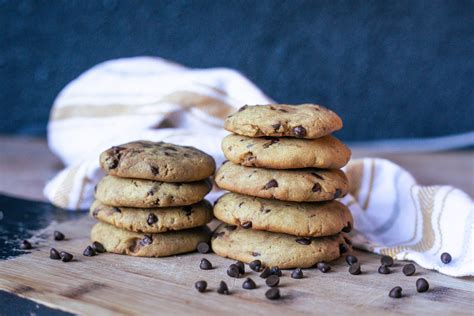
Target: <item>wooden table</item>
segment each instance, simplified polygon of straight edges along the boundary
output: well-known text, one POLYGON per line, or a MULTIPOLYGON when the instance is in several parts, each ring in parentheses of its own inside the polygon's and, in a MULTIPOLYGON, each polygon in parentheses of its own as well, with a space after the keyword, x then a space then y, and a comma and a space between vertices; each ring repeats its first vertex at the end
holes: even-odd
MULTIPOLYGON (((256 290, 249 291, 240 288, 244 279, 231 279, 226 274, 226 267, 232 262, 212 254, 193 254, 159 259, 145 258, 134 258, 109 254, 104 254, 90 258, 80 255, 89 241, 89 231, 93 221, 84 215, 78 219, 52 224, 41 233, 48 236, 56 229, 63 231, 68 237, 66 241, 56 242, 49 237, 39 242, 32 253, 0 262, 0 290, 4 290, 49 306, 74 313, 89 314, 260 314, 382 314, 472 314, 474 307, 474 278, 453 278, 417 267, 416 276, 406 277, 401 273, 402 263, 398 263, 389 275, 378 275, 379 256, 355 250, 365 273, 355 277, 347 272, 347 266, 342 259, 334 263, 331 273, 324 274, 314 269, 305 270, 305 278, 301 280, 291 279, 287 270, 281 281, 282 300, 270 301, 264 298, 265 285, 256 273, 246 273, 259 284, 256 290), (50 246, 65 249, 74 254, 77 260, 69 264, 47 259, 50 246), (422 294, 416 293, 415 284, 417 277, 425 277, 430 283, 430 291, 422 294), (219 295, 215 291, 220 280, 225 280, 230 287, 232 295, 227 296, 219 295), (404 298, 396 300, 388 297, 388 291, 398 284, 404 289, 404 298), (201 294, 194 289, 194 282, 200 279, 206 279, 211 291, 201 294), (210 271, 199 270, 199 262, 202 257, 208 258, 216 268, 210 271)), ((48 150, 44 140, 20 138, 0 137, 0 192, 22 197, 43 200, 42 189, 44 184, 62 165, 48 150)), ((474 151, 469 151, 429 154, 388 154, 382 155, 410 170, 421 184, 452 184, 474 196, 473 171, 474 151)), ((376 153, 354 149, 354 156, 381 156, 376 153)))

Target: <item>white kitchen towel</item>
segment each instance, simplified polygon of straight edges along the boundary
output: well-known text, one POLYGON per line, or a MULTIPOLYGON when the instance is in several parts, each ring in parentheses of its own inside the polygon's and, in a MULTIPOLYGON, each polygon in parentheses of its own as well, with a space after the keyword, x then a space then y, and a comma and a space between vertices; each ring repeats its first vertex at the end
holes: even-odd
MULTIPOLYGON (((100 152, 114 145, 140 139, 169 142, 184 145, 192 145, 212 155, 219 166, 224 159, 220 146, 221 139, 228 133, 222 129, 224 117, 245 104, 265 104, 272 101, 247 79, 236 71, 224 68, 206 69, 190 69, 156 57, 139 57, 109 61, 98 65, 87 71, 65 87, 58 96, 53 106, 48 127, 48 139, 50 148, 64 163, 66 167, 46 185, 44 193, 53 204, 71 210, 87 209, 93 201, 94 186, 103 175, 99 167, 98 159, 100 152)), ((345 168, 351 183, 351 194, 341 199, 353 212, 355 227, 352 233, 355 247, 377 253, 390 255, 397 259, 413 260, 423 267, 436 270, 452 276, 474 275, 473 244, 473 202, 469 196, 460 190, 449 186, 420 187, 408 172, 387 160, 367 158, 353 161, 345 168), (446 251, 452 255, 453 261, 447 265, 440 263, 440 254, 446 251)), ((207 198, 212 201, 222 193, 215 189, 207 198)))

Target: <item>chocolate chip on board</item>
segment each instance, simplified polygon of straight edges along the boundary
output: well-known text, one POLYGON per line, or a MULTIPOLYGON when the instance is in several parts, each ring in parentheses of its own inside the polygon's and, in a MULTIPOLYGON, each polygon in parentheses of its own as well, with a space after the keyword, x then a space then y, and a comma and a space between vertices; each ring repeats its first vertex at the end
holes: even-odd
POLYGON ((245 267, 244 263, 240 261, 236 261, 235 264, 238 268, 240 276, 241 275, 245 274, 245 267))
POLYGON ((227 271, 227 275, 234 278, 238 278, 240 275, 238 266, 236 264, 232 264, 228 267, 227 271))
POLYGON ((303 271, 299 268, 298 268, 293 271, 292 270, 291 277, 291 278, 296 279, 302 279, 303 277, 303 271))
POLYGON ((221 294, 229 295, 229 290, 227 285, 224 281, 220 281, 219 288, 217 290, 218 293, 221 294))
POLYGON ((197 246, 197 251, 202 254, 208 253, 210 251, 210 247, 208 243, 204 242, 200 242, 197 246))
POLYGON ((276 287, 269 289, 265 294, 266 298, 271 300, 275 300, 280 298, 280 292, 278 288, 276 287))
POLYGON ((416 268, 414 264, 410 263, 408 264, 407 264, 403 267, 402 271, 404 275, 409 276, 413 275, 416 271, 416 268))
POLYGON ((68 262, 72 261, 73 257, 73 255, 67 252, 63 251, 62 250, 59 254, 59 257, 60 255, 62 261, 64 262, 68 262))
POLYGON ((270 268, 267 267, 266 266, 260 275, 260 277, 265 279, 266 278, 270 276, 271 274, 272 276, 272 272, 270 268))
POLYGON ((361 274, 361 270, 360 265, 357 261, 357 263, 352 264, 349 269, 349 273, 353 275, 357 275, 361 274))
POLYGON ((244 289, 248 289, 249 290, 254 289, 256 288, 256 284, 251 278, 247 278, 243 283, 242 286, 244 289))
POLYGON ((260 272, 262 267, 262 264, 260 260, 255 260, 249 263, 249 265, 250 269, 256 272, 260 272))
POLYGON ((195 288, 196 288, 198 292, 202 293, 205 292, 205 291, 207 287, 207 282, 203 280, 202 280, 195 282, 195 288))
POLYGON ((355 256, 351 255, 347 255, 345 259, 346 263, 349 265, 351 265, 357 262, 358 262, 358 258, 355 256))
POLYGON ((278 266, 274 266, 270 268, 271 272, 272 275, 276 275, 280 277, 282 276, 282 272, 280 268, 278 266))
POLYGON ((89 257, 95 256, 97 254, 95 250, 90 246, 87 246, 85 250, 83 251, 83 255, 89 257))
POLYGON ((94 241, 91 246, 97 253, 105 253, 106 251, 105 247, 100 243, 96 241, 94 241))
POLYGON ((385 265, 381 265, 378 269, 378 273, 381 274, 389 274, 391 272, 389 267, 385 265))
POLYGON ((211 270, 212 268, 212 263, 208 260, 204 258, 202 258, 200 264, 200 269, 203 270, 211 270))
POLYGON ((49 254, 50 259, 56 260, 60 260, 61 258, 59 253, 55 248, 51 248, 50 251, 50 256, 49 254))
POLYGON ((395 286, 397 287, 392 288, 389 293, 389 297, 394 298, 401 298, 402 296, 402 288, 399 286, 395 286))
POLYGON ((266 284, 270 287, 274 287, 278 286, 280 279, 277 275, 270 275, 265 281, 266 284))
POLYGON ((27 250, 31 249, 33 248, 31 243, 27 240, 23 240, 20 245, 20 249, 27 250))
POLYGON ((452 258, 450 254, 446 252, 442 253, 440 258, 443 263, 445 264, 449 264, 451 262, 452 258))
POLYGON ((386 255, 382 256, 380 260, 382 265, 389 266, 389 267, 393 265, 394 263, 394 261, 392 257, 388 256, 384 256, 386 255))
POLYGON ((331 266, 325 262, 320 262, 316 264, 317 269, 319 269, 322 273, 326 273, 330 271, 331 270, 331 266))
POLYGON ((54 231, 53 236, 54 236, 54 240, 59 241, 61 241, 65 239, 65 235, 62 232, 58 231, 54 231))
POLYGON ((419 278, 416 282, 416 286, 417 292, 422 293, 428 291, 429 287, 429 284, 426 279, 422 278, 419 278))

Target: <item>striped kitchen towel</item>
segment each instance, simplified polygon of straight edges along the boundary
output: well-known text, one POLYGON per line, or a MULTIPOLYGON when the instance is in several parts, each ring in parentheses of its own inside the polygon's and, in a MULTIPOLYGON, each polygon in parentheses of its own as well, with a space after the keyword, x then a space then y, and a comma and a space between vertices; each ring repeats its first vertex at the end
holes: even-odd
MULTIPOLYGON (((55 100, 48 125, 48 139, 50 148, 67 166, 45 186, 44 194, 54 205, 71 210, 87 209, 93 201, 94 186, 103 175, 99 167, 98 157, 100 152, 114 145, 140 139, 169 142, 184 145, 192 145, 212 155, 219 166, 224 159, 220 146, 221 139, 227 134, 222 128, 224 118, 244 104, 265 104, 273 101, 237 71, 223 68, 209 69, 190 69, 159 58, 149 57, 138 57, 109 61, 95 66, 67 85, 55 100)), ((376 253, 390 255, 398 259, 413 260, 423 267, 436 270, 452 276, 474 275, 473 248, 473 202, 469 196, 458 189, 448 186, 420 187, 408 172, 387 160, 367 158, 353 161, 345 168, 351 183, 351 193, 341 200, 351 208, 355 227, 352 233, 355 247, 376 253), (453 261, 447 265, 442 264, 439 258, 441 253, 446 251, 452 255, 453 261)), ((215 190, 208 197, 211 201, 217 198, 221 192, 215 190)))

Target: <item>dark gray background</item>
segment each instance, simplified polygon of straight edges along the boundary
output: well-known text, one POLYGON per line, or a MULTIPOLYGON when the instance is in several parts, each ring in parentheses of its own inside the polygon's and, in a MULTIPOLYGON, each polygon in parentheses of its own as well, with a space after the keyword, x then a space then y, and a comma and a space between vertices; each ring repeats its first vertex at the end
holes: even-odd
POLYGON ((64 85, 95 64, 113 58, 141 55, 157 55, 193 67, 209 67, 224 66, 240 70, 276 101, 289 103, 313 102, 325 105, 340 113, 346 126, 339 136, 346 140, 357 140, 408 137, 429 137, 473 130, 474 104, 474 1, 248 1, 84 1, 17 1, 0 0, 0 102, 1 106, 0 133, 44 135, 50 107, 55 97, 64 85))

